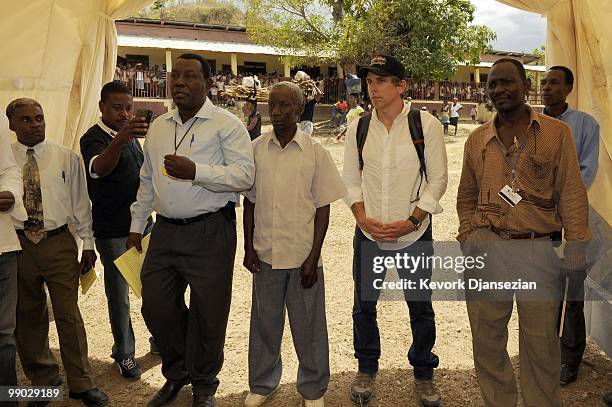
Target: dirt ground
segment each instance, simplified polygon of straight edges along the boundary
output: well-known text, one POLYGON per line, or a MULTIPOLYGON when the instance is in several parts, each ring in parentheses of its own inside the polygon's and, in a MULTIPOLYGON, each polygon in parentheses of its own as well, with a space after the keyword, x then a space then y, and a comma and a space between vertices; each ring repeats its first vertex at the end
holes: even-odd
MULTIPOLYGON (((330 224, 323 251, 324 260, 331 371, 332 375, 326 400, 328 406, 350 406, 349 387, 356 369, 352 343, 352 311, 353 291, 351 269, 354 222, 350 211, 342 201, 332 204, 330 224)), ((80 306, 88 335, 90 364, 97 383, 109 396, 113 406, 143 406, 165 382, 160 370, 160 358, 149 353, 148 332, 140 314, 140 300, 132 295, 132 319, 137 341, 137 359, 143 371, 141 381, 127 381, 120 376, 110 357, 112 342, 103 284, 99 279, 89 293, 80 297, 80 306)), ((470 328, 464 302, 434 302, 437 324, 437 339, 434 351, 440 358, 440 367, 436 371, 436 381, 442 393, 443 405, 454 407, 482 405, 473 366, 470 328)), ((406 303, 395 301, 381 301, 378 307, 378 318, 381 334, 382 350, 376 395, 370 406, 415 406, 412 373, 406 357, 411 338, 406 303)), ((248 389, 247 355, 251 298, 251 274, 241 266, 243 255, 241 210, 238 214, 238 250, 236 255, 232 305, 225 349, 225 364, 219 376, 221 383, 217 395, 217 406, 241 406, 248 389)), ((601 396, 612 389, 612 363, 594 343, 589 342, 578 381, 561 391, 567 406, 602 406, 601 396)), ((449 177, 448 189, 442 201, 444 212, 434 217, 434 240, 453 240, 457 230, 458 221, 455 209, 456 194, 462 163, 463 144, 473 125, 461 124, 459 136, 447 138, 449 177)), ((268 406, 300 406, 301 399, 295 388, 297 361, 287 324, 282 349, 284 367, 280 391, 269 400, 268 406)), ((515 311, 510 322, 508 351, 518 374, 518 319, 515 311)), ((336 143, 333 138, 320 136, 320 140, 329 150, 340 169, 343 161, 343 143, 336 143)), ((190 406, 191 392, 184 388, 174 405, 190 406)), ((50 344, 59 360, 58 340, 53 322, 50 331, 50 344)), ((65 400, 54 405, 76 406, 81 404, 67 399, 68 388, 64 385, 65 400)), ((29 383, 19 371, 20 384, 29 383)))

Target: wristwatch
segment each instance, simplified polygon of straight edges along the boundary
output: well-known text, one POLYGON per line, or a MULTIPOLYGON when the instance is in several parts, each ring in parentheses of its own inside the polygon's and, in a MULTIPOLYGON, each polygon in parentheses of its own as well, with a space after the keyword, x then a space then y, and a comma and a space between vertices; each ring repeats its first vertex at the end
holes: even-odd
POLYGON ((415 231, 419 229, 421 226, 422 222, 414 216, 411 215, 407 220, 411 222, 415 225, 415 231))

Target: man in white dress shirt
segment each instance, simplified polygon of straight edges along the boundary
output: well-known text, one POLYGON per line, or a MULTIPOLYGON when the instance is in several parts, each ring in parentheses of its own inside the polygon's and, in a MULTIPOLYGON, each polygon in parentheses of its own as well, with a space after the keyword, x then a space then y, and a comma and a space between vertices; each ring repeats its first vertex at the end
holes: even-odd
MULTIPOLYGON (((59 339, 63 365, 66 373, 71 398, 82 400, 87 406, 103 406, 108 404, 108 397, 94 385, 89 366, 86 334, 77 302, 78 298, 79 276, 94 267, 96 259, 93 238, 91 209, 82 162, 77 154, 65 147, 45 140, 45 123, 43 111, 39 103, 31 99, 17 99, 9 104, 7 111, 11 129, 16 133, 18 141, 11 146, 18 166, 23 169, 24 204, 27 214, 27 220, 14 222, 22 249, 18 257, 18 297, 16 338, 19 356, 24 372, 34 386, 49 386, 61 383, 57 361, 49 349, 48 334, 49 325, 46 294, 42 284, 47 286, 51 300, 59 339), (67 226, 71 224, 76 227, 76 232, 83 241, 83 251, 79 264, 77 242, 67 226)), ((39 406, 49 402, 39 402, 39 406)))
POLYGON ((288 82, 280 82, 271 88, 268 105, 273 131, 264 134, 253 143, 256 171, 255 186, 245 194, 247 198, 244 202, 245 267, 254 274, 249 347, 249 382, 250 392, 245 401, 245 407, 259 407, 278 387, 282 372, 280 352, 287 309, 295 348, 299 359, 297 387, 305 402, 306 407, 322 407, 330 376, 328 342, 325 312, 325 293, 321 252, 329 220, 330 204, 346 195, 346 189, 330 154, 320 143, 298 128, 297 121, 303 109, 303 95, 298 85, 288 82))
POLYGON ((167 381, 150 403, 151 407, 167 405, 173 401, 182 387, 191 382, 193 389, 193 406, 214 407, 214 394, 219 384, 217 377, 223 362, 223 349, 230 305, 236 241, 235 205, 239 199, 238 192, 250 189, 254 180, 254 164, 251 144, 247 130, 239 119, 225 110, 214 106, 206 96, 211 82, 209 65, 201 55, 183 54, 177 60, 170 77, 170 88, 177 109, 160 116, 150 126, 144 147, 144 157, 137 200, 131 207, 132 221, 127 246, 141 249, 142 234, 152 209, 157 212, 157 221, 153 229, 141 274, 142 284, 143 316, 158 345, 162 359, 162 371, 167 381), (185 306, 184 297, 186 286, 190 285, 190 305, 185 306))
MULTIPOLYGON (((354 242, 353 276, 355 283, 353 316, 355 354, 360 367, 351 387, 351 398, 356 403, 367 403, 371 399, 381 350, 375 308, 381 291, 372 286, 374 279, 384 278, 384 271, 377 275, 373 269, 372 256, 395 256, 394 249, 403 255, 422 257, 433 254, 431 215, 443 211, 439 201, 446 190, 447 180, 447 160, 441 123, 428 112, 410 110, 400 96, 406 91, 405 68, 395 57, 388 55, 375 55, 369 65, 358 72, 360 78, 365 78, 374 109, 372 114, 355 121, 348 128, 345 148, 343 178, 348 191, 345 201, 352 211, 357 223, 354 242), (422 163, 412 138, 409 123, 417 114, 421 122, 423 136, 422 163), (369 125, 365 130, 367 136, 360 155, 357 140, 358 126, 369 118, 369 125)), ((438 366, 439 359, 432 351, 435 341, 435 322, 430 290, 417 291, 404 289, 404 296, 409 308, 413 342, 408 353, 408 359, 414 370, 415 384, 418 401, 425 406, 439 406, 440 395, 433 382, 433 369, 438 366)), ((416 280, 431 278, 431 267, 418 267, 411 272, 398 268, 399 278, 416 280)))
MULTIPOLYGON (((8 123, 3 115, 0 115, 0 267, 0 386, 17 386, 17 381, 15 368, 16 358, 15 330, 16 322, 17 296, 17 252, 21 247, 12 223, 11 217, 21 220, 27 219, 27 215, 22 203, 23 187, 21 171, 15 162, 8 137, 8 123)), ((7 402, 6 406, 17 406, 17 402, 11 403, 7 402)))

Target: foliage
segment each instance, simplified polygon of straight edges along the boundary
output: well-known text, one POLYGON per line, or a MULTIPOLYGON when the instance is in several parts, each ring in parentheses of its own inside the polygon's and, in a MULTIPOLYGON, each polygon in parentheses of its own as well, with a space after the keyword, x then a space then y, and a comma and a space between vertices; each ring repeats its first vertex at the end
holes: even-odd
POLYGON ((285 60, 294 64, 329 63, 351 64, 359 61, 375 49, 377 43, 383 41, 386 23, 388 18, 384 0, 246 0, 247 18, 247 30, 252 39, 258 43, 274 47, 285 54, 295 55, 285 60))
POLYGON ((537 56, 540 58, 533 64, 540 65, 545 65, 545 45, 541 45, 540 48, 537 48, 533 50, 532 54, 537 56))
POLYGON ((155 0, 153 4, 152 6, 151 4, 151 9, 156 10, 158 10, 166 6, 167 0, 155 0))
POLYGON ((208 24, 230 25, 243 26, 245 23, 245 17, 243 12, 234 4, 227 0, 196 0, 189 3, 178 2, 169 0, 156 0, 151 7, 146 8, 135 15, 137 17, 166 20, 164 21, 184 21, 208 24))
POLYGON ((393 23, 393 39, 389 44, 392 52, 401 59, 412 79, 429 79, 442 80, 453 76, 459 64, 464 63, 477 64, 480 60, 480 55, 486 52, 489 48, 489 43, 496 37, 495 33, 485 26, 469 24, 473 21, 475 8, 469 0, 398 0, 395 10, 396 18, 393 23))
POLYGON ((489 43, 496 35, 487 27, 469 24, 473 21, 474 7, 469 0, 245 0, 247 12, 247 29, 252 39, 258 43, 271 46, 286 54, 300 55, 292 58, 290 62, 302 64, 328 62, 336 62, 342 65, 363 64, 371 53, 384 51, 396 54, 402 61, 413 78, 444 79, 453 75, 461 62, 478 63, 481 54, 487 51, 489 43))

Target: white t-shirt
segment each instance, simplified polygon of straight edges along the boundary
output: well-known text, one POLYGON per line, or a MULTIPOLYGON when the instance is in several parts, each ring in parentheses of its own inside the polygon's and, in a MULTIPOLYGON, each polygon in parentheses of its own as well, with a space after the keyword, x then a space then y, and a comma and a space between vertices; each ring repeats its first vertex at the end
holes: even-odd
POLYGON ((463 106, 461 104, 457 103, 456 105, 451 105, 450 109, 451 111, 450 117, 458 117, 460 116, 458 112, 463 106))

